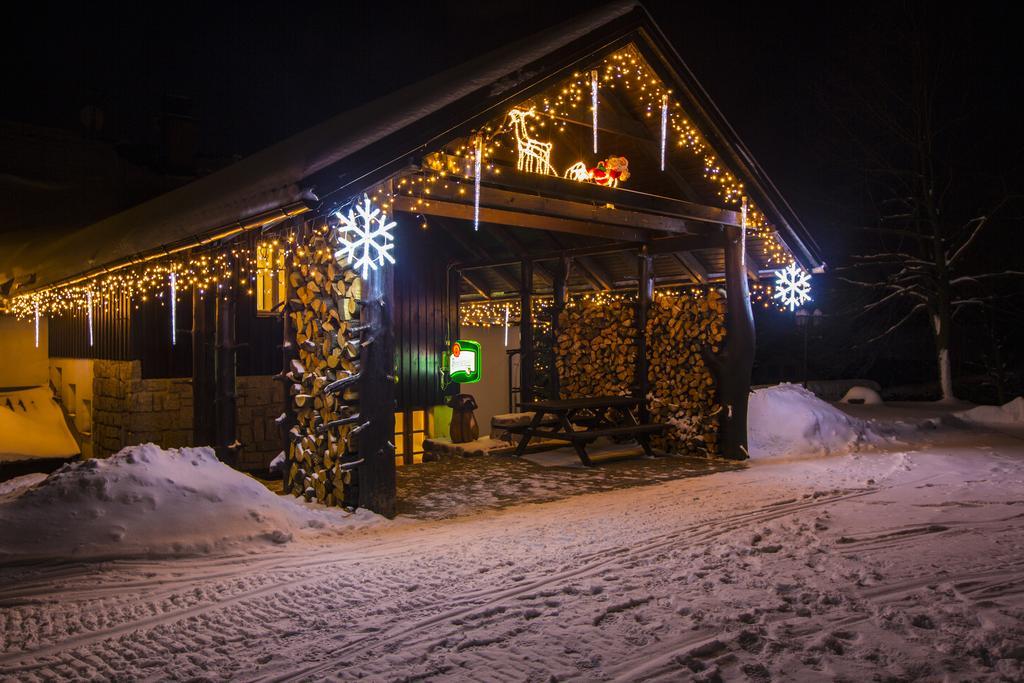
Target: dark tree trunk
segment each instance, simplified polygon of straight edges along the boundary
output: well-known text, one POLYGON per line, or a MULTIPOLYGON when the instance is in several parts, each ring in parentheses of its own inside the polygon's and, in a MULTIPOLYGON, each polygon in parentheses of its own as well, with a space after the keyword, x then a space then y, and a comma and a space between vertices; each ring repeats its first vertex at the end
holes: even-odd
POLYGON ((236 296, 237 290, 234 284, 235 277, 232 273, 231 282, 216 295, 216 326, 217 330, 216 363, 215 436, 215 446, 218 458, 231 466, 236 466, 238 461, 236 398, 236 340, 235 336, 236 324, 236 296))
POLYGON ((521 354, 520 359, 520 401, 525 402, 533 401, 534 387, 534 371, 535 359, 532 318, 532 298, 533 264, 532 260, 524 259, 521 263, 521 288, 520 292, 521 300, 520 341, 521 354))
POLYGON ((639 274, 637 308, 636 315, 637 333, 636 397, 641 400, 638 411, 641 425, 649 423, 649 409, 647 403, 647 397, 650 391, 649 378, 649 364, 647 342, 647 325, 649 309, 653 293, 652 260, 645 245, 641 251, 639 257, 639 274))
POLYGON ((213 294, 201 295, 198 287, 194 287, 192 298, 192 376, 193 416, 192 443, 196 446, 209 446, 214 444, 214 309, 213 294))
POLYGON ((359 499, 359 505, 390 518, 396 514, 396 473, 394 437, 395 429, 395 404, 394 395, 395 355, 393 321, 393 266, 386 265, 369 273, 364 285, 363 296, 365 301, 360 314, 361 321, 369 325, 363 336, 365 345, 360 353, 359 410, 363 420, 369 421, 369 425, 357 437, 358 456, 364 461, 357 468, 359 499))
POLYGON ((745 263, 745 248, 742 229, 729 226, 724 228, 726 237, 725 252, 725 271, 727 300, 726 319, 726 335, 724 347, 717 355, 706 355, 711 369, 716 378, 719 402, 722 408, 718 416, 719 428, 719 443, 722 456, 731 459, 741 460, 749 457, 747 438, 747 413, 755 346, 755 335, 745 263))

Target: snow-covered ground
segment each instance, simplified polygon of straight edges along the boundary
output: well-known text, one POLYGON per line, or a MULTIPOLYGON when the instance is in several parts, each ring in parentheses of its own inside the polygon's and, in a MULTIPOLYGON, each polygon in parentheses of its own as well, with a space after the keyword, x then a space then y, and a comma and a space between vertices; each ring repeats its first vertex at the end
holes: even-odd
MULTIPOLYGON (((367 524, 345 532, 307 530, 286 544, 264 543, 199 557, 21 565, 0 570, 0 673, 12 680, 67 678, 113 679, 374 680, 1013 680, 1024 680, 1024 441, 1006 433, 937 418, 940 410, 860 405, 838 415, 818 406, 816 416, 796 415, 818 447, 755 459, 744 469, 489 511, 450 519, 367 524)), ((808 406, 792 394, 790 409, 808 406)))

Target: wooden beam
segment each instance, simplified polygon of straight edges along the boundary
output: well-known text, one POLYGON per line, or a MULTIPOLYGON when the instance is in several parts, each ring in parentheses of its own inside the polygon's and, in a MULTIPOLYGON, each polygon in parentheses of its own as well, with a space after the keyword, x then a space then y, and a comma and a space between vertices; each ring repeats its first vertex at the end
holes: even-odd
POLYGON ((591 258, 587 256, 580 256, 576 258, 576 262, 584 276, 593 287, 599 291, 607 291, 611 289, 612 277, 591 258))
MULTIPOLYGON (((475 259, 479 260, 488 258, 486 251, 464 237, 459 229, 449 224, 447 220, 440 218, 435 221, 456 243, 461 249, 475 259)), ((520 287, 518 279, 509 275, 503 268, 497 267, 493 271, 495 275, 501 279, 512 291, 518 291, 520 287)), ((472 282, 469 283, 476 288, 472 282)))
MULTIPOLYGON (((489 225, 485 227, 498 241, 514 254, 522 259, 529 258, 528 250, 522 242, 502 226, 494 225, 489 225)), ((550 286, 554 284, 554 275, 546 268, 538 264, 534 264, 534 273, 541 278, 545 285, 550 286)))
POLYGON ((650 420, 647 402, 647 396, 650 390, 649 379, 649 364, 647 348, 647 336, 646 332, 649 308, 653 293, 653 259, 645 246, 639 256, 639 276, 636 320, 637 324, 637 357, 635 397, 641 400, 638 409, 640 424, 647 424, 650 420))
MULTIPOLYGON (((532 261, 542 261, 555 260, 564 256, 569 256, 578 260, 582 257, 636 251, 640 245, 632 242, 615 242, 604 245, 577 247, 541 252, 533 252, 529 255, 532 261)), ((676 248, 700 249, 721 248, 724 238, 719 234, 704 236, 680 236, 687 238, 682 242, 674 243, 676 248)), ((518 257, 486 259, 474 262, 465 262, 457 264, 459 268, 466 270, 516 265, 522 260, 518 257)), ((673 253, 673 248, 669 246, 661 247, 662 242, 667 243, 675 238, 664 238, 647 242, 648 246, 659 253, 673 253)), ((702 274, 703 278, 708 279, 706 271, 692 255, 684 252, 679 255, 686 259, 692 269, 702 274)), ((605 276, 609 283, 611 277, 605 276)))
POLYGON ((675 255, 681 262, 694 276, 696 281, 701 284, 705 284, 709 282, 711 278, 707 270, 699 261, 694 254, 687 252, 676 252, 675 255))
POLYGON ((215 311, 217 340, 215 354, 215 379, 216 397, 214 403, 215 427, 215 439, 214 444, 217 456, 223 462, 233 467, 237 466, 239 451, 237 433, 236 364, 236 324, 237 302, 236 269, 232 269, 231 276, 226 287, 210 289, 216 300, 215 311))
MULTIPOLYGON (((584 256, 581 256, 576 259, 576 264, 581 274, 596 291, 606 290, 610 288, 611 277, 604 275, 602 279, 603 271, 595 265, 592 260, 584 256)), ((546 232, 545 235, 564 253, 566 249, 563 239, 554 233, 546 232)))
MULTIPOLYGON (((482 207, 509 209, 605 224, 684 234, 717 230, 719 224, 731 224, 740 220, 738 212, 679 199, 663 197, 620 188, 612 189, 589 183, 582 183, 553 176, 519 173, 509 167, 507 173, 489 178, 481 188, 480 202, 482 207)), ((468 193, 458 191, 463 187, 433 184, 429 200, 425 197, 421 203, 413 197, 400 195, 420 208, 436 199, 471 204, 472 200, 468 193)))
POLYGON ((362 420, 370 422, 358 436, 358 454, 362 462, 357 469, 359 505, 389 518, 395 515, 397 498, 395 448, 392 442, 395 431, 395 404, 394 393, 395 381, 394 334, 392 314, 394 302, 394 266, 387 265, 371 271, 363 288, 363 297, 367 300, 360 310, 360 321, 369 326, 360 355, 359 410, 362 420))
POLYGON ((522 286, 520 292, 521 313, 520 320, 520 401, 529 403, 533 398, 534 372, 534 348, 532 312, 532 294, 533 262, 525 258, 521 263, 521 278, 522 286))
MULTIPOLYGON (((701 224, 711 224, 705 227, 721 225, 741 225, 740 212, 680 199, 650 194, 622 187, 609 188, 590 183, 582 183, 554 176, 535 174, 517 173, 510 169, 495 180, 489 178, 481 193, 481 203, 484 204, 485 190, 501 188, 523 198, 531 197, 566 203, 588 208, 605 208, 611 213, 598 215, 607 216, 604 220, 613 220, 613 214, 619 214, 619 220, 638 221, 627 223, 637 227, 674 232, 701 232, 701 224), (659 223, 669 227, 658 227, 659 223), (610 203, 614 208, 607 209, 610 203)), ((458 193, 451 187, 448 192, 458 193)))
POLYGON ((651 241, 648 245, 648 252, 652 255, 658 255, 691 251, 695 249, 720 248, 724 247, 724 237, 720 234, 717 235, 695 235, 679 236, 655 240, 651 241))
POLYGON ((475 291, 486 300, 490 300, 492 298, 489 293, 484 287, 483 285, 475 281, 474 277, 465 272, 460 271, 459 274, 462 279, 475 291))
POLYGON ((214 409, 215 387, 214 376, 215 370, 214 353, 215 343, 214 320, 214 294, 201 295, 199 287, 193 287, 192 300, 192 381, 193 411, 192 444, 196 446, 212 446, 214 442, 214 409))
MULTIPOLYGON (((558 260, 555 270, 553 288, 553 307, 551 311, 551 336, 553 340, 557 340, 561 313, 565 309, 567 300, 567 284, 571 267, 571 259, 563 257, 558 260)), ((560 396, 560 379, 556 360, 553 356, 549 367, 550 378, 550 394, 548 398, 558 400, 560 396)))
POLYGON ((705 349, 705 359, 714 374, 719 401, 723 408, 718 414, 720 450, 723 457, 741 460, 749 457, 747 431, 748 396, 750 392, 751 378, 755 349, 755 332, 747 279, 744 270, 742 241, 739 228, 729 227, 726 233, 727 239, 724 253, 726 276, 726 336, 723 348, 716 355, 705 349))
MULTIPOLYGON (((644 230, 608 225, 604 225, 577 220, 512 211, 480 207, 480 220, 487 223, 584 235, 620 241, 642 242, 646 237, 644 230)), ((433 199, 420 204, 412 197, 400 196, 394 199, 394 207, 396 211, 469 220, 473 220, 473 205, 458 202, 433 199)))

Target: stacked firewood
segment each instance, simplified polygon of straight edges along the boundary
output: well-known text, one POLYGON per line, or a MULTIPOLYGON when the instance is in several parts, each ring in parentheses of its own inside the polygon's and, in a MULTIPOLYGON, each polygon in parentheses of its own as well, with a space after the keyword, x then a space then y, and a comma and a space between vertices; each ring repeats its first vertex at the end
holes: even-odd
MULTIPOLYGON (((647 337, 650 392, 647 399, 653 422, 670 424, 670 429, 651 440, 655 447, 673 453, 712 455, 717 454, 717 410, 715 383, 704 361, 704 353, 717 353, 724 338, 724 298, 715 289, 700 295, 657 296, 652 302, 648 314, 647 337)), ((634 389, 637 351, 636 306, 634 302, 616 299, 609 301, 573 301, 560 315, 557 343, 557 369, 563 398, 630 394, 634 389)))
POLYGON ((725 336, 724 315, 725 300, 715 289, 703 295, 658 296, 651 304, 647 328, 650 391, 648 398, 653 422, 670 424, 670 429, 652 439, 653 446, 669 452, 698 455, 717 455, 717 399, 714 380, 705 362, 704 353, 718 353, 725 336))
POLYGON ((622 300, 605 301, 572 301, 559 316, 556 365, 558 372, 562 398, 620 395, 630 395, 635 373, 637 348, 635 343, 636 333, 636 303, 622 300))
POLYGON ((345 486, 352 483, 355 445, 354 438, 359 422, 357 410, 360 345, 359 305, 361 282, 356 273, 338 263, 322 235, 316 233, 304 247, 294 250, 287 274, 289 297, 287 308, 290 322, 297 354, 284 376, 290 387, 295 420, 291 429, 285 488, 293 494, 328 505, 342 505, 345 499, 345 486))

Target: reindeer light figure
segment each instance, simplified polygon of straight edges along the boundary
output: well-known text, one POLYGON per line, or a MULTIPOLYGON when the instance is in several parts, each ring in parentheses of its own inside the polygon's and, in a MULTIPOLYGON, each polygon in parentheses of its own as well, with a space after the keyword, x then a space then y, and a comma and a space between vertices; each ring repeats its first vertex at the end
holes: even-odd
POLYGON ((553 143, 540 141, 530 137, 526 124, 526 118, 535 116, 535 110, 512 109, 508 114, 512 122, 518 150, 517 170, 548 175, 557 175, 550 162, 553 143))

